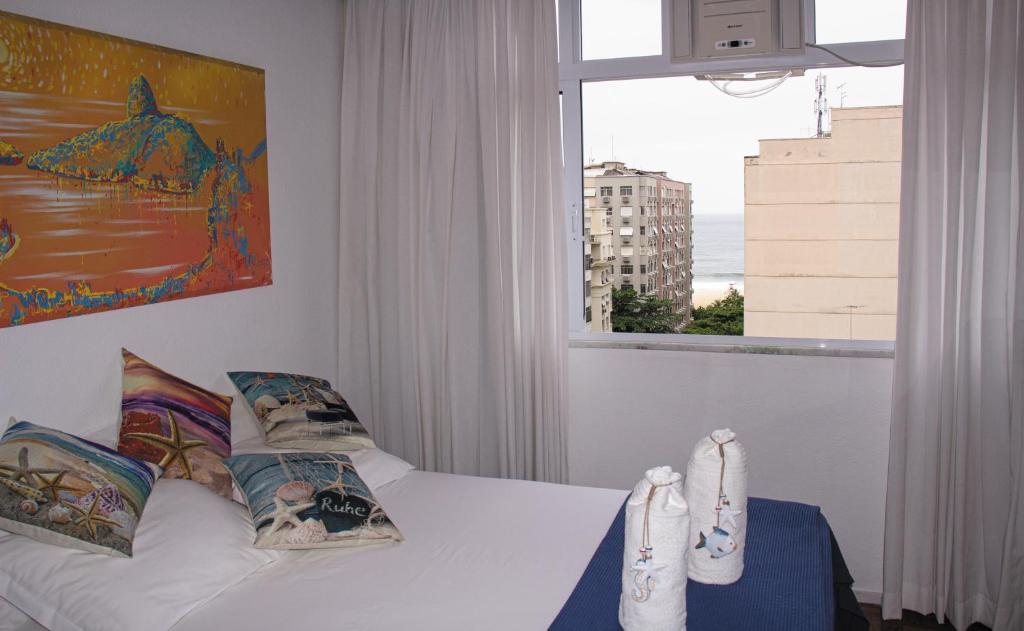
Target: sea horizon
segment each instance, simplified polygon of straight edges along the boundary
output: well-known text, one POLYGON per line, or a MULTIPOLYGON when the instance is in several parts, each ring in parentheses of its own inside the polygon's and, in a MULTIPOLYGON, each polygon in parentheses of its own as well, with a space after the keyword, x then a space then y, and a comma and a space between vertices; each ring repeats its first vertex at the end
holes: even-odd
POLYGON ((694 291, 693 302, 694 306, 702 306, 724 297, 732 286, 743 294, 744 286, 744 238, 743 234, 744 216, 742 212, 702 213, 693 215, 693 271, 692 286, 694 291))

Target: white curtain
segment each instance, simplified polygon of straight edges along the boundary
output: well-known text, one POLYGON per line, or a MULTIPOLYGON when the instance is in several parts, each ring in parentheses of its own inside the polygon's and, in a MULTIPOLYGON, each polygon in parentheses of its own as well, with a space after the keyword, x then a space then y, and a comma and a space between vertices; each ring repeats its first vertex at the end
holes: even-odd
POLYGON ((567 290, 555 18, 552 0, 349 0, 345 3, 341 122, 341 189, 339 373, 346 395, 382 447, 427 470, 562 482, 566 477, 567 290))
POLYGON ((999 630, 1024 630, 1024 323, 1024 236, 1022 232, 1022 139, 1024 135, 1024 7, 1021 0, 909 0, 907 25, 898 319, 885 539, 883 614, 887 619, 900 617, 901 608, 945 616, 961 631, 975 620, 999 630))

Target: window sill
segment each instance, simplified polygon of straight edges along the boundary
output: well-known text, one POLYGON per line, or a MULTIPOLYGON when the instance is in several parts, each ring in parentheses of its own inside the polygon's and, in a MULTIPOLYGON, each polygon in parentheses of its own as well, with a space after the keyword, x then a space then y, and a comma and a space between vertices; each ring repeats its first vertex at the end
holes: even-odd
POLYGON ((569 348, 675 351, 833 357, 860 358, 894 358, 894 343, 889 341, 865 340, 829 340, 786 338, 769 338, 672 334, 593 333, 585 332, 571 332, 569 338, 569 348))

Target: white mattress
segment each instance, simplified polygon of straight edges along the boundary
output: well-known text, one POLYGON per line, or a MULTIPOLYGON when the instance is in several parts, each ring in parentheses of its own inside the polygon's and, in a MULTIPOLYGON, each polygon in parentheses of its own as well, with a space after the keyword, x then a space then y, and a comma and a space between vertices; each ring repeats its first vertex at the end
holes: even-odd
POLYGON ((374 493, 407 540, 399 545, 353 552, 321 550, 291 552, 183 618, 173 630, 325 628, 366 629, 466 629, 515 630, 546 629, 563 606, 625 498, 627 492, 518 481, 460 476, 413 471, 397 482, 374 493))
MULTIPOLYGON (((547 628, 565 603, 628 492, 412 471, 399 481, 374 492, 407 540, 397 546, 353 551, 341 550, 291 551, 180 620, 172 631, 206 631, 214 629, 278 630, 292 628, 399 629, 478 629, 523 631, 547 628)), ((0 598, 0 630, 34 631, 43 629, 0 598)))

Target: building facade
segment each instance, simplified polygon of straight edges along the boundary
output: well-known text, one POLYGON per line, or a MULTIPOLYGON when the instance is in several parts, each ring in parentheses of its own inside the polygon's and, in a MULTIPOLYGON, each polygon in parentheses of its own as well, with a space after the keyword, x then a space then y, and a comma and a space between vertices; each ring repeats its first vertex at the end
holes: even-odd
MULTIPOLYGON (((605 162, 584 167, 584 203, 589 217, 603 214, 610 231, 611 254, 614 258, 608 268, 610 284, 616 288, 632 288, 640 294, 648 294, 672 301, 675 311, 686 316, 681 328, 691 320, 692 282, 692 203, 691 184, 669 179, 665 172, 647 171, 629 168, 622 162, 605 162)), ((592 314, 595 300, 593 282, 590 291, 592 314)), ((607 330, 593 324, 588 320, 589 330, 607 330)), ((591 240, 595 224, 591 218, 591 240)), ((591 266, 595 258, 591 245, 591 266)))
POLYGON ((744 334, 749 336, 891 340, 895 338, 902 111, 901 106, 832 109, 831 136, 796 139, 760 140, 758 156, 745 158, 745 289, 744 334))
POLYGON ((585 259, 584 263, 585 277, 584 297, 585 305, 585 320, 588 330, 598 332, 612 332, 611 318, 612 300, 612 269, 615 258, 612 246, 612 233, 608 216, 603 208, 588 208, 584 225, 585 259))

